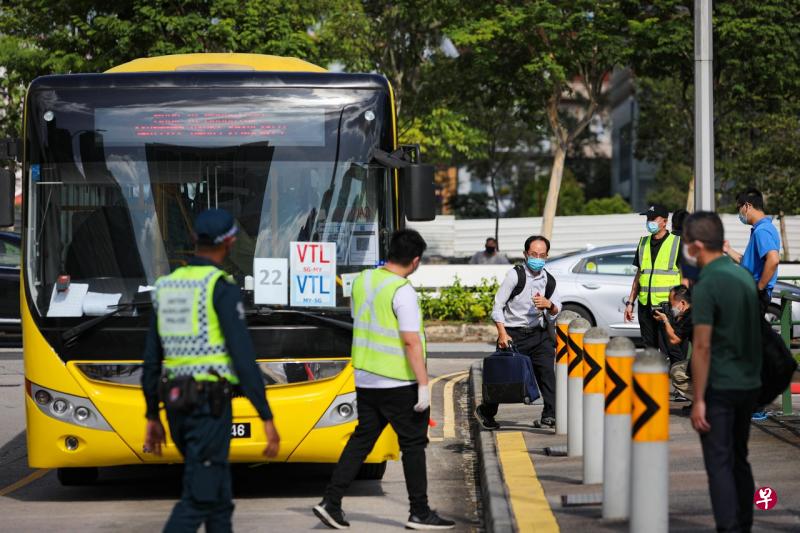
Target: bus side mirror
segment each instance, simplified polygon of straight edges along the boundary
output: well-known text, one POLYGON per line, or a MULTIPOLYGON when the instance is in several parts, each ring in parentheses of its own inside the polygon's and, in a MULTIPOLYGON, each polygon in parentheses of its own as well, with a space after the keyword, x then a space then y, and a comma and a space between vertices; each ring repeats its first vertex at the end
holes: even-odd
POLYGON ((8 227, 13 226, 15 221, 14 204, 15 181, 15 177, 13 173, 7 169, 0 169, 0 227, 8 227))
POLYGON ((436 215, 436 207, 434 181, 434 169, 433 165, 411 164, 400 169, 403 191, 405 217, 410 221, 432 221, 436 215))

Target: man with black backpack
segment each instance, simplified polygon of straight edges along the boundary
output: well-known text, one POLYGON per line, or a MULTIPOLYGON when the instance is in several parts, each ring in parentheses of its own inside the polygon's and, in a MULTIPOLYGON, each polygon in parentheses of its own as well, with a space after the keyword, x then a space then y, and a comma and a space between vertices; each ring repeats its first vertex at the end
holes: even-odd
MULTIPOLYGON (((524 245, 525 264, 516 266, 507 273, 495 296, 492 318, 495 322, 498 333, 498 348, 507 349, 512 343, 515 350, 531 358, 534 374, 544 402, 544 407, 540 421, 534 422, 536 426, 555 427, 555 383, 554 362, 555 354, 553 338, 549 331, 561 308, 555 280, 544 268, 550 248, 549 239, 536 235, 528 238, 524 245)), ((487 429, 496 429, 500 425, 494 420, 499 404, 485 402, 476 408, 475 414, 481 425, 487 429)))

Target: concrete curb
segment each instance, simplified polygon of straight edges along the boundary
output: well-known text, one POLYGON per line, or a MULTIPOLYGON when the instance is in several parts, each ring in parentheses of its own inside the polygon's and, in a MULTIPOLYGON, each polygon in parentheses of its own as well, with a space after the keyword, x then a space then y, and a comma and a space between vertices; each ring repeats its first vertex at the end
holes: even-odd
MULTIPOLYGON (((486 533, 504 533, 517 531, 497 453, 495 438, 493 432, 483 429, 477 422, 473 421, 470 425, 476 445, 476 449, 479 461, 480 487, 486 533)), ((470 397, 470 416, 476 406, 482 402, 482 362, 475 362, 470 369, 469 385, 470 397)))

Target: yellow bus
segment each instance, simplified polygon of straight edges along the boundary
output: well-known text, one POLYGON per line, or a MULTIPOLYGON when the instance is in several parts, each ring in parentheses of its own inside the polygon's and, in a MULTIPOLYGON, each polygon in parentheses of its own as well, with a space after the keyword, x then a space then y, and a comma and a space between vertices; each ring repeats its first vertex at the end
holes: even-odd
MULTIPOLYGON (((418 149, 397 146, 394 97, 386 79, 380 75, 332 73, 299 59, 247 54, 193 54, 138 59, 102 73, 43 76, 33 81, 26 95, 22 148, 23 192, 21 295, 29 466, 57 469, 62 484, 92 483, 100 467, 182 460, 170 442, 162 458, 143 452, 145 406, 140 385, 142 349, 152 316, 151 293, 155 280, 188 260, 193 251, 191 229, 195 214, 209 208, 226 208, 238 220, 238 240, 226 268, 242 287, 246 316, 281 438, 279 461, 334 463, 356 424, 355 390, 349 358, 352 329, 348 290, 355 274, 384 261, 390 234, 407 220, 428 220, 434 217, 433 168, 419 163, 418 149)), ((265 439, 255 411, 244 397, 235 397, 231 452, 232 462, 261 462, 265 439)), ((361 476, 380 479, 387 461, 399 457, 396 436, 387 429, 368 458, 361 476)), ((0 190, 8 187, 9 173, 2 173, 0 190)), ((3 200, 0 221, 9 219, 3 200)))

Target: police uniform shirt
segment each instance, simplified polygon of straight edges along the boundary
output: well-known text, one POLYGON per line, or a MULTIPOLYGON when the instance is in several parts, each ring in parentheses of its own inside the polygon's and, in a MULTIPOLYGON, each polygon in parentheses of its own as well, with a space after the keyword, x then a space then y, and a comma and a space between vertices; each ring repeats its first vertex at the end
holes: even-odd
MULTIPOLYGON (((544 271, 535 272, 526 266, 524 270, 526 277, 526 283, 521 293, 506 305, 507 301, 518 281, 518 276, 515 269, 511 269, 506 275, 495 296, 492 314, 492 319, 496 322, 502 323, 507 327, 531 327, 538 326, 544 328, 548 327, 544 320, 554 321, 558 315, 551 315, 548 310, 540 310, 533 304, 533 297, 538 293, 543 296, 545 295, 547 277, 544 271)), ((554 292, 549 299, 560 311, 562 306, 557 286, 554 292)))
MULTIPOLYGON (((256 363, 256 355, 244 316, 244 309, 239 287, 228 282, 223 277, 214 285, 213 304, 216 311, 234 369, 239 380, 239 387, 256 409, 262 420, 272 420, 272 415, 265 396, 265 386, 261 372, 256 363)), ((159 408, 158 387, 162 369, 163 351, 157 328, 157 316, 154 311, 145 344, 142 383, 147 405, 147 419, 158 419, 159 408)), ((193 266, 220 266, 207 259, 194 256, 188 263, 193 266)))
MULTIPOLYGON (((395 292, 392 302, 393 311, 398 320, 399 331, 419 333, 421 328, 421 314, 417 294, 412 285, 408 283, 401 287, 395 292)), ((385 389, 406 386, 416 383, 416 381, 399 380, 375 374, 364 370, 356 369, 354 374, 355 384, 357 388, 385 389)), ((351 298, 351 314, 354 315, 353 302, 351 298)))

